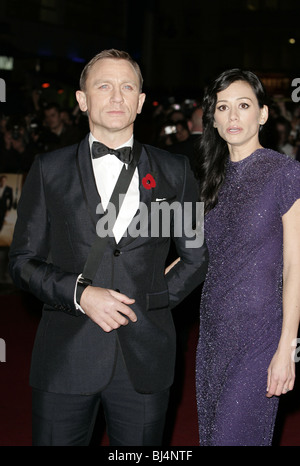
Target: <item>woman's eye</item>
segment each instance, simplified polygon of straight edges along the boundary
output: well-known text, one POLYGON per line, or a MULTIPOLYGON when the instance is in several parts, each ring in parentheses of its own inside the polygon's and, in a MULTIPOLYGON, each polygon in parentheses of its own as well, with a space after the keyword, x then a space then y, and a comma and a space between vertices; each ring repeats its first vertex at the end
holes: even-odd
POLYGON ((222 111, 226 110, 227 106, 225 105, 220 105, 218 108, 218 110, 222 111))
POLYGON ((240 104, 241 108, 245 109, 249 108, 249 104, 245 103, 242 103, 240 104))

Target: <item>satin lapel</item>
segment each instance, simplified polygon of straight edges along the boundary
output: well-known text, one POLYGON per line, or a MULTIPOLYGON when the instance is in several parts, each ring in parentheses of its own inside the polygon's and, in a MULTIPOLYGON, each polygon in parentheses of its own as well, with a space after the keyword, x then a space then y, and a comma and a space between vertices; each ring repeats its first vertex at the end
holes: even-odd
POLYGON ((96 225, 98 218, 99 220, 99 215, 96 215, 96 210, 98 205, 101 201, 96 185, 92 165, 90 153, 89 142, 89 135, 87 135, 86 138, 79 143, 77 151, 76 160, 78 170, 80 179, 81 187, 86 205, 87 209, 94 224, 96 229, 96 225))
MULTIPOLYGON (((147 189, 143 186, 142 181, 144 177, 148 174, 152 172, 152 168, 150 160, 148 155, 143 145, 139 162, 137 168, 138 168, 139 180, 140 202, 144 203, 147 207, 149 213, 150 212, 150 208, 153 197, 153 189, 147 189)), ((126 231, 126 235, 119 241, 120 248, 129 244, 136 238, 130 237, 128 233, 128 228, 126 231)), ((133 217, 135 218, 137 214, 133 217)))
MULTIPOLYGON (((146 205, 148 213, 148 224, 150 227, 151 221, 151 203, 157 203, 159 198, 161 200, 166 199, 168 203, 176 200, 176 192, 172 187, 169 178, 170 173, 163 173, 162 169, 155 163, 155 159, 149 154, 147 149, 144 145, 143 148, 138 166, 139 178, 140 202, 146 205), (155 185, 148 189, 144 179, 144 185, 142 180, 150 174, 155 185)), ((136 239, 135 237, 130 237, 127 228, 126 235, 119 242, 120 247, 126 246, 136 239)), ((135 219, 136 215, 133 220, 135 219)))
POLYGON ((139 179, 140 201, 141 202, 147 205, 148 209, 150 209, 151 203, 154 197, 153 194, 154 191, 153 188, 149 189, 146 189, 143 184, 143 180, 148 174, 152 174, 153 178, 157 175, 154 174, 150 158, 145 148, 143 147, 139 165, 138 164, 139 179))
MULTIPOLYGON (((148 211, 148 224, 150 227, 151 221, 150 217, 151 215, 151 203, 163 202, 164 200, 171 204, 177 200, 177 194, 174 188, 174 180, 170 179, 171 173, 164 173, 159 164, 159 158, 151 156, 148 152, 147 146, 143 146, 139 164, 138 166, 139 176, 140 202, 146 204, 148 211), (148 189, 143 185, 143 180, 147 175, 151 175, 155 185, 148 189)), ((127 236, 123 237, 120 242, 120 246, 125 246, 131 243, 135 238, 130 237, 127 230, 127 236)))

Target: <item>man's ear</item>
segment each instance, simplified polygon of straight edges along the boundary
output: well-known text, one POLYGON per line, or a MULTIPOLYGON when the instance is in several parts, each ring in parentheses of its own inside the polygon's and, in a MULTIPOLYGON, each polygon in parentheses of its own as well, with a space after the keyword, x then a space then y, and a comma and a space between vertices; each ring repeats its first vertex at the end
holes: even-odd
POLYGON ((80 90, 77 90, 76 93, 76 99, 79 105, 79 107, 82 112, 86 112, 87 110, 86 96, 84 92, 80 90))
POLYGON ((145 93, 140 93, 139 98, 138 106, 137 110, 137 114, 140 114, 142 111, 143 105, 145 101, 146 95, 145 93))

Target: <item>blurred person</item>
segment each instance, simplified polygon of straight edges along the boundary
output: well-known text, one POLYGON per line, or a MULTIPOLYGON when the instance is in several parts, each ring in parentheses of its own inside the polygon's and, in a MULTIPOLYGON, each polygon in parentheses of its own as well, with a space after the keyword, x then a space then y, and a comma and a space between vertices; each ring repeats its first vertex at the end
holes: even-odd
POLYGON ((158 134, 157 138, 155 140, 155 144, 160 148, 168 150, 171 150, 171 148, 176 142, 177 141, 176 136, 177 128, 176 130, 176 125, 171 121, 165 121, 159 125, 157 130, 158 134))
POLYGON ((181 110, 179 105, 178 104, 174 104, 167 112, 167 116, 168 120, 174 123, 176 123, 179 121, 185 120, 185 115, 184 111, 181 110), (178 108, 174 108, 174 106, 177 107, 178 105, 178 108))
MULTIPOLYGON (((33 350, 30 381, 33 388, 33 445, 88 445, 100 403, 104 408, 110 445, 161 445, 170 387, 173 381, 175 358, 175 333, 171 310, 204 279, 207 266, 206 247, 188 248, 185 231, 173 238, 182 260, 165 275, 165 263, 171 240, 160 232, 158 236, 130 236, 130 227, 142 202, 150 210, 153 203, 175 200, 183 208, 186 202, 194 204, 198 199, 197 185, 185 158, 135 141, 133 132, 136 116, 141 113, 145 98, 142 88, 142 77, 139 66, 126 52, 107 50, 95 56, 82 71, 79 90, 76 95, 81 111, 88 113, 90 132, 81 143, 38 156, 26 180, 18 207, 18 217, 10 253, 10 271, 16 284, 45 303, 33 350), (119 173, 122 180, 126 172, 133 175, 126 195, 101 260, 96 253, 96 274, 86 276, 86 261, 97 237, 98 205, 106 209, 119 173)), ((172 217, 168 219, 172 231, 172 217)))
MULTIPOLYGON (((2 230, 5 223, 5 219, 8 212, 12 209, 13 205, 13 191, 12 187, 7 185, 7 175, 0 175, 0 234, 2 230)), ((8 247, 0 247, 0 284, 7 286, 7 283, 12 283, 8 273, 8 247)))
POLYGON ((191 137, 192 136, 193 136, 197 137, 202 135, 203 129, 203 110, 201 106, 197 106, 192 112, 190 117, 188 120, 188 124, 191 137))
POLYGON ((279 94, 275 94, 273 97, 273 99, 277 106, 278 116, 282 116, 284 118, 289 121, 291 121, 292 117, 291 111, 288 108, 287 103, 288 99, 286 99, 284 95, 279 94))
POLYGON ((64 124, 64 125, 69 126, 73 126, 73 121, 71 113, 69 110, 70 109, 63 108, 60 112, 61 119, 64 124))
POLYGON ((278 137, 278 144, 277 142, 278 151, 287 155, 293 158, 295 158, 296 154, 295 153, 295 148, 291 143, 291 135, 292 127, 291 122, 284 117, 280 115, 275 121, 275 125, 278 137))
POLYGON ((43 134, 42 139, 46 146, 48 150, 53 150, 73 144, 78 143, 81 138, 82 138, 82 134, 74 127, 65 123, 61 113, 59 105, 55 103, 49 103, 44 109, 44 123, 45 127, 49 130, 47 133, 43 134))
POLYGON ((7 131, 7 118, 3 116, 1 120, 0 129, 0 171, 4 171, 5 160, 5 156, 6 152, 10 150, 12 146, 11 142, 12 138, 11 131, 7 131))
POLYGON ((186 120, 178 120, 175 125, 176 127, 176 131, 175 136, 176 134, 176 140, 179 142, 183 142, 189 139, 190 134, 188 124, 186 120))
POLYGON ((29 171, 34 158, 34 153, 29 144, 26 121, 23 117, 15 116, 11 116, 7 121, 4 135, 5 147, 2 152, 2 164, 1 162, 2 171, 13 173, 25 173, 29 171))
POLYGON ((11 187, 7 185, 7 176, 5 175, 1 175, 0 178, 0 231, 2 230, 4 222, 7 212, 11 210, 13 203, 13 191, 11 187))
POLYGON ((177 143, 174 143, 169 149, 171 152, 178 153, 185 155, 189 158, 191 169, 195 172, 196 155, 198 146, 199 146, 203 129, 203 122, 202 120, 203 112, 202 108, 199 106, 193 110, 189 119, 186 124, 188 128, 188 137, 186 137, 177 143))
POLYGON ((300 164, 287 156, 261 146, 260 133, 269 116, 263 87, 257 76, 250 72, 233 69, 222 73, 207 90, 203 102, 203 116, 204 128, 201 141, 200 198, 205 204, 205 233, 209 254, 209 267, 201 298, 200 315, 200 329, 196 365, 196 380, 200 446, 256 446, 271 445, 275 420, 280 396, 293 389, 295 378, 295 361, 293 357, 299 324, 300 294, 300 164))

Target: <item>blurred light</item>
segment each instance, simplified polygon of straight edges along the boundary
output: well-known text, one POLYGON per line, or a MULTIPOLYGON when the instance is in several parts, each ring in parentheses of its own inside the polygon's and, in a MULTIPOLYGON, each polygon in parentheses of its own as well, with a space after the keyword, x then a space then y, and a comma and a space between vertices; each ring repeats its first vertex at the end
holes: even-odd
POLYGON ((13 68, 14 63, 14 59, 13 57, 1 56, 0 57, 0 69, 5 70, 12 70, 13 68))
POLYGON ((256 11, 258 9, 259 5, 259 4, 258 0, 247 0, 247 9, 251 11, 256 11))
POLYGON ((70 60, 76 63, 85 63, 85 59, 81 57, 80 57, 75 53, 69 53, 67 56, 70 60))
POLYGON ((64 93, 64 89, 58 89, 57 93, 59 94, 63 94, 64 93))
POLYGON ((50 87, 50 83, 44 82, 46 83, 42 83, 41 87, 44 89, 49 88, 50 87))
POLYGON ((293 38, 290 38, 289 41, 290 44, 295 44, 296 42, 297 41, 293 38))
POLYGON ((155 107, 159 105, 159 102, 157 101, 153 101, 153 106, 155 107))

